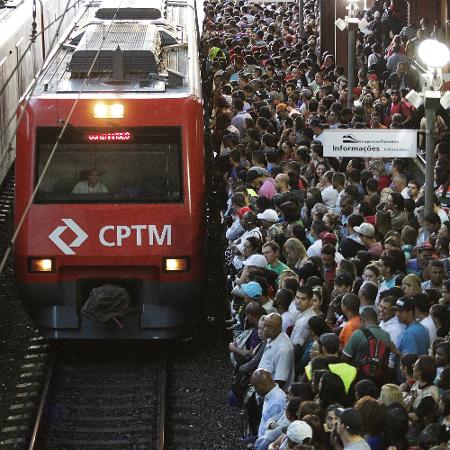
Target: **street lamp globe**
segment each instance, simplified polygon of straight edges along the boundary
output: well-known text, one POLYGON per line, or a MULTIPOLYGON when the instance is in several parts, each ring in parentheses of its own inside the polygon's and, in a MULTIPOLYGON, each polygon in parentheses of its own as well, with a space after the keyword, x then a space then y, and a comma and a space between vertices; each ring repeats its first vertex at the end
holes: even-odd
POLYGON ((445 66, 450 60, 450 51, 448 47, 444 44, 436 40, 432 39, 426 39, 419 44, 418 50, 418 54, 420 58, 428 67, 435 68, 441 68, 445 66))

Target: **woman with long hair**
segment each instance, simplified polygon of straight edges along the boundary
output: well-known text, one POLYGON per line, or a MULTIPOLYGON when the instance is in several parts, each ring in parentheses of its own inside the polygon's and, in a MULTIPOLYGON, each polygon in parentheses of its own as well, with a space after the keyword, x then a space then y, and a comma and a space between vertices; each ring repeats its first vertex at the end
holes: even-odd
POLYGON ((322 421, 319 416, 312 414, 307 414, 302 420, 309 424, 313 431, 311 442, 310 442, 314 449, 315 450, 326 450, 329 448, 329 444, 325 430, 322 421))
POLYGON ((421 280, 417 275, 412 274, 408 274, 403 278, 401 288, 403 291, 406 297, 411 297, 415 295, 420 294, 422 293, 421 280))
POLYGON ((295 238, 288 238, 283 247, 283 254, 286 260, 287 265, 293 270, 298 269, 307 261, 308 257, 305 248, 303 244, 299 239, 295 238))
POLYGON ((328 164, 324 161, 319 161, 321 162, 318 162, 315 168, 314 173, 313 180, 312 178, 311 185, 312 187, 316 187, 321 181, 323 176, 329 169, 329 168, 328 164))
POLYGON ((450 330, 450 322, 447 308, 441 304, 435 304, 431 306, 429 313, 436 327, 436 331, 437 337, 445 338, 448 334, 450 330))
POLYGON ((387 174, 386 169, 384 163, 380 160, 375 160, 370 163, 369 167, 369 171, 373 174, 374 178, 378 181, 378 190, 381 192, 383 189, 388 187, 391 183, 391 177, 387 174))
POLYGON ((355 407, 361 414, 363 418, 363 424, 364 436, 371 449, 372 450, 384 450, 385 446, 383 433, 386 422, 386 406, 369 396, 364 396, 355 403, 355 407))
POLYGON ((327 372, 323 374, 323 375, 319 383, 318 394, 316 401, 320 404, 321 408, 325 410, 329 406, 333 404, 338 403, 344 406, 347 406, 349 401, 345 391, 345 387, 343 382, 341 378, 337 375, 331 372, 327 372))

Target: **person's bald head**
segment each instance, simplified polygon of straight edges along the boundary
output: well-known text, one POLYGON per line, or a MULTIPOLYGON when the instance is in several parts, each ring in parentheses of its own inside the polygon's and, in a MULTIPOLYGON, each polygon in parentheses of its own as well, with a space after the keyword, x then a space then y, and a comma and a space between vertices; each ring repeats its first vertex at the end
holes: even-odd
POLYGON ((279 173, 275 178, 276 186, 278 190, 288 187, 289 183, 289 177, 288 175, 284 173, 279 173))
POLYGON ((272 313, 267 315, 265 320, 264 329, 264 334, 267 339, 274 339, 281 333, 282 329, 282 318, 280 314, 276 313, 272 313))
POLYGON ((267 369, 260 368, 255 371, 252 375, 250 380, 250 384, 253 385, 256 391, 260 396, 264 396, 274 388, 275 384, 271 374, 267 369))

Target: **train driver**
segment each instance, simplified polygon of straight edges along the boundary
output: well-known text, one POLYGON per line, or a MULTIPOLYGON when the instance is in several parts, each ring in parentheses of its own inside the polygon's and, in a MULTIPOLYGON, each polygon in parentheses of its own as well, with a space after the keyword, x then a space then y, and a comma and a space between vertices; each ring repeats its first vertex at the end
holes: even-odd
POLYGON ((88 173, 86 180, 79 181, 72 190, 72 194, 103 194, 108 193, 108 189, 99 180, 100 175, 99 171, 95 169, 91 169, 88 173))

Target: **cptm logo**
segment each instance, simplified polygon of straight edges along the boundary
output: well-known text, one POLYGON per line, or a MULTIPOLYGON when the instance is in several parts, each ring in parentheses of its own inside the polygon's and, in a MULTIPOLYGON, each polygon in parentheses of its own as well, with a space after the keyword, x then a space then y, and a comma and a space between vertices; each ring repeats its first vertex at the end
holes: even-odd
POLYGON ((87 233, 83 230, 80 227, 74 220, 70 219, 62 219, 62 222, 66 225, 57 227, 48 237, 65 255, 73 255, 76 253, 71 249, 81 246, 88 237, 87 233), (68 244, 63 240, 62 241, 61 235, 69 228, 76 236, 74 240, 68 244))

